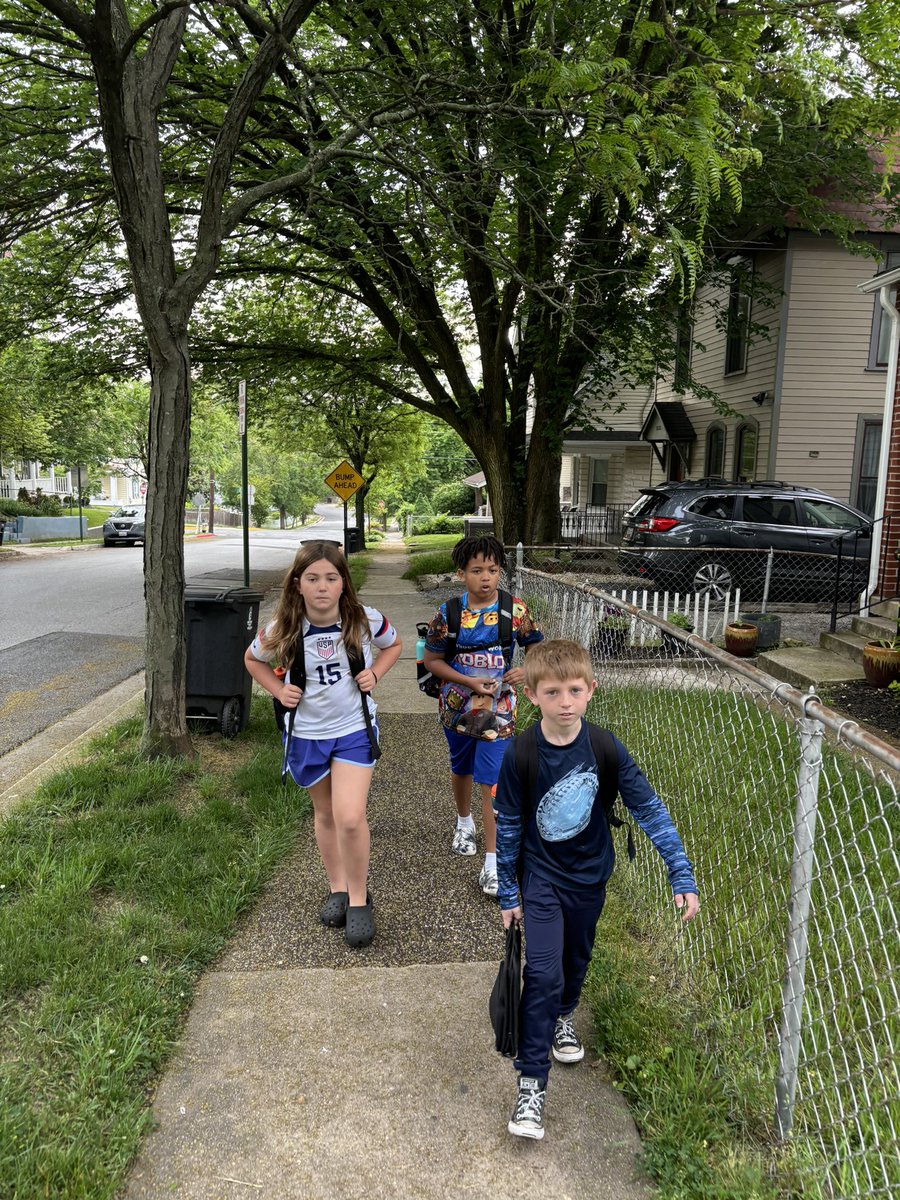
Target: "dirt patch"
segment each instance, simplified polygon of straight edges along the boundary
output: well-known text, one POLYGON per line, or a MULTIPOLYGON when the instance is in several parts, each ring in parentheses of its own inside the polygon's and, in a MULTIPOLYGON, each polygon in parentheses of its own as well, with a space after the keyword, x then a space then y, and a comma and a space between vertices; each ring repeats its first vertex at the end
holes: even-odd
POLYGON ((894 744, 900 743, 900 693, 886 688, 875 688, 864 680, 829 687, 824 701, 830 707, 865 725, 894 744))

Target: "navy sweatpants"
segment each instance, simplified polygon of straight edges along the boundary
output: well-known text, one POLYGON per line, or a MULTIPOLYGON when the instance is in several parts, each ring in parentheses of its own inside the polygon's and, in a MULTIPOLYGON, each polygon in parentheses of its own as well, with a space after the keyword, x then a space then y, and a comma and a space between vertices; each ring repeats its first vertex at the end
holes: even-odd
POLYGON ((546 1082, 551 1062, 551 1046, 557 1016, 570 1014, 577 1006, 591 957, 597 923, 605 901, 605 885, 589 892, 564 889, 526 870, 522 886, 525 939, 525 964, 519 1016, 519 1053, 514 1065, 520 1073, 546 1082))

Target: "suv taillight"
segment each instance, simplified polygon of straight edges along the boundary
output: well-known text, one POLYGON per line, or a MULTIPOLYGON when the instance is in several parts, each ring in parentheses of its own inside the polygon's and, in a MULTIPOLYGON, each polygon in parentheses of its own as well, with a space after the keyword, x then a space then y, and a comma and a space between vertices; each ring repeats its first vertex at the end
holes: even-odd
POLYGON ((639 522, 637 527, 640 532, 659 533, 663 533, 669 531, 679 524, 679 520, 672 518, 647 518, 639 522))

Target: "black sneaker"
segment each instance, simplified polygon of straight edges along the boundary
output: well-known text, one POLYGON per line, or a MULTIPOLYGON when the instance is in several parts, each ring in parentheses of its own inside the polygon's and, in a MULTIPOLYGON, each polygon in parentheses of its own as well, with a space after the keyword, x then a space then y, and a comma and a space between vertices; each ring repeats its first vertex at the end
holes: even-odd
POLYGON ((582 1060, 584 1056, 584 1047, 574 1030, 570 1015, 557 1017, 552 1043, 552 1052, 555 1059, 563 1063, 573 1064, 582 1060))
POLYGON ((517 1098, 513 1114, 508 1124, 508 1131, 516 1136, 540 1140, 544 1137, 543 1112, 546 1093, 545 1086, 537 1078, 519 1076, 517 1098))

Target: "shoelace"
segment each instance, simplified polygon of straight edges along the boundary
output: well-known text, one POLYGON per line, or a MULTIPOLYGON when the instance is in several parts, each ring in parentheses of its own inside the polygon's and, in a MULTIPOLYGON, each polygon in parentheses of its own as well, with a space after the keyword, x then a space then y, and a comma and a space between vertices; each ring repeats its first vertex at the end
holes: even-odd
POLYGON ((543 1092, 540 1088, 531 1088, 527 1090, 520 1090, 518 1096, 515 1117, 517 1122, 527 1118, 539 1119, 541 1115, 543 1092))
POLYGON ((569 1018, 558 1018, 556 1035, 559 1042, 566 1042, 577 1043, 578 1040, 575 1034, 573 1023, 569 1018))

